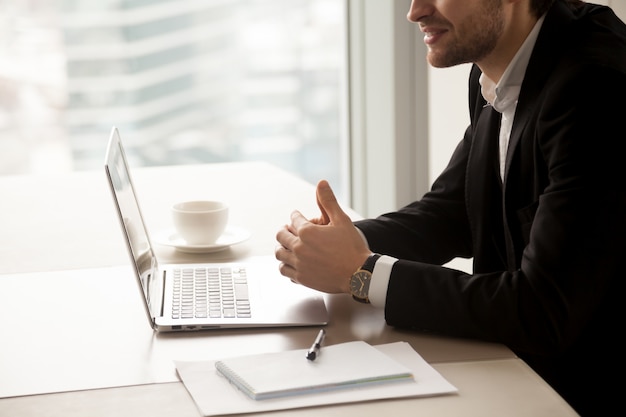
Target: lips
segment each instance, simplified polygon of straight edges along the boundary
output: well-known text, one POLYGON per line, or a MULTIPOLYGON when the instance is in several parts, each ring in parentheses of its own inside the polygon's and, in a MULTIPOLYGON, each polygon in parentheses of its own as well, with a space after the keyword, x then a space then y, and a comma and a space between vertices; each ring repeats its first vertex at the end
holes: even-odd
POLYGON ((424 34, 424 43, 427 45, 431 45, 437 42, 446 31, 446 30, 442 29, 426 28, 422 28, 421 30, 424 34))

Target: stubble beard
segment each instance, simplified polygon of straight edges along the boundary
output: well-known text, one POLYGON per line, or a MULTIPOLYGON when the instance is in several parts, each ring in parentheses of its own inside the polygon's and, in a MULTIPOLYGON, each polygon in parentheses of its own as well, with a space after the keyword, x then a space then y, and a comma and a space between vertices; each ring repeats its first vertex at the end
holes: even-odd
POLYGON ((441 68, 450 67, 467 63, 477 63, 489 55, 494 49, 504 29, 504 16, 502 6, 499 0, 491 0, 486 2, 478 13, 462 22, 455 30, 456 37, 442 50, 428 48, 427 59, 432 67, 441 68))

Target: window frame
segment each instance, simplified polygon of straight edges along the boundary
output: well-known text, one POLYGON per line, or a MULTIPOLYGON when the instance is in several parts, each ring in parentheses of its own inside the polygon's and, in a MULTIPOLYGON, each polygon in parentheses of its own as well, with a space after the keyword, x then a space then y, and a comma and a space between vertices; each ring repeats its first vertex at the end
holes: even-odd
POLYGON ((350 143, 350 205, 363 216, 370 217, 399 208, 421 196, 428 189, 428 69, 425 57, 426 46, 418 40, 420 33, 416 25, 409 23, 405 18, 410 6, 410 0, 381 1, 377 0, 348 0, 348 64, 349 96, 348 124, 350 143))

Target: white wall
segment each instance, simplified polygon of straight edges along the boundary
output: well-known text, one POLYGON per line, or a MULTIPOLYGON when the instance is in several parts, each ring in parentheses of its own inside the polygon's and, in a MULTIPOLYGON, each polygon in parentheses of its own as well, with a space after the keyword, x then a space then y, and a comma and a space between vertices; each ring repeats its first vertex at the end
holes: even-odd
POLYGON ((429 83, 428 99, 429 123, 429 185, 446 166, 451 155, 456 146, 461 139, 466 128, 469 124, 468 101, 468 78, 471 65, 467 64, 444 69, 429 67, 428 71, 429 83))

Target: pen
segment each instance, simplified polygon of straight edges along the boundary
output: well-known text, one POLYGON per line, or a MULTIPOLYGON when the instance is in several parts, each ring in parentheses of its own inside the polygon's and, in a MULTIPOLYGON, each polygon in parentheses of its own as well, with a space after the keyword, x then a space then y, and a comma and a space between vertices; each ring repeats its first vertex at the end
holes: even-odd
POLYGON ((318 334, 316 338, 311 346, 308 351, 306 357, 307 360, 314 361, 318 355, 319 353, 320 348, 325 336, 325 330, 321 329, 318 334))

